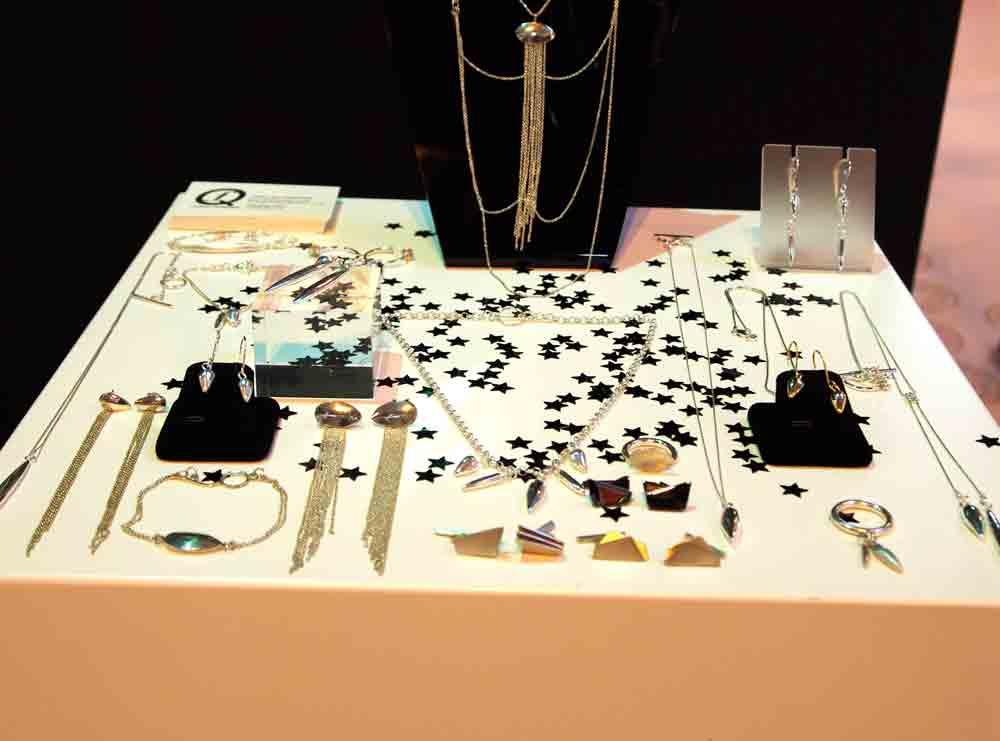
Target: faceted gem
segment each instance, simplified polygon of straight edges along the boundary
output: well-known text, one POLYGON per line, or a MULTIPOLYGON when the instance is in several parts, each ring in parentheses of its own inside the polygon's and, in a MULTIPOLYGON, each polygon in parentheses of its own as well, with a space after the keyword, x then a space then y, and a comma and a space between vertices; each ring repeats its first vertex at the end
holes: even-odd
POLYGON ((124 411, 130 408, 129 402, 115 392, 111 391, 101 395, 99 398, 99 402, 104 409, 113 412, 124 411))
POLYGON ((506 482, 510 479, 502 473, 493 473, 471 480, 463 486, 463 491, 473 491, 486 488, 506 482))
POLYGON ((479 470, 481 466, 480 461, 474 456, 470 455, 464 457, 456 466, 454 470, 454 477, 463 477, 471 474, 479 470))
POLYGON ((314 413, 316 420, 320 427, 341 428, 346 428, 360 421, 362 415, 354 406, 342 401, 324 402, 317 406, 314 413))
POLYGON ((384 404, 378 407, 371 418, 378 425, 391 428, 398 428, 405 427, 413 423, 417 416, 417 410, 414 404, 408 400, 399 401, 395 400, 384 404))
POLYGON ((558 472, 558 478, 560 482, 576 495, 585 495, 587 491, 586 487, 574 477, 564 470, 560 469, 558 472))
POLYGON ((527 489, 527 508, 529 512, 535 508, 544 495, 545 488, 543 481, 536 479, 531 482, 527 489))
POLYGON ((981 513, 977 507, 970 503, 965 503, 962 507, 963 520, 969 529, 978 537, 982 538, 985 531, 981 513))
POLYGON ((788 380, 786 385, 787 397, 790 399, 795 397, 804 387, 804 382, 801 375, 795 371, 788 380))
POLYGON ((204 364, 201 369, 198 376, 199 387, 203 393, 207 393, 215 379, 215 373, 210 366, 204 364))
MULTIPOLYGON (((998 546, 1000 546, 1000 517, 991 509, 987 509, 987 518, 991 527, 993 534, 998 546)), ((2 501, 2 496, 0 496, 0 501, 2 501)))
POLYGON ((247 376, 242 375, 238 377, 238 386, 241 397, 245 403, 248 403, 252 397, 253 393, 253 385, 247 376))
POLYGON ((664 563, 668 566, 718 567, 726 556, 725 552, 707 543, 703 538, 687 533, 682 541, 668 548, 664 563))
POLYGON ((149 411, 158 412, 162 411, 166 406, 166 399, 161 395, 155 392, 147 394, 136 401, 134 405, 135 409, 141 412, 145 412, 149 411))
POLYGON ((683 511, 687 508, 691 486, 691 483, 681 483, 671 486, 661 482, 647 482, 643 483, 648 509, 656 511, 683 511))
POLYGON ((731 541, 737 536, 740 526, 740 517, 736 508, 731 505, 727 505, 724 510, 721 519, 721 525, 728 539, 731 541))
POLYGON ((867 545, 871 554, 886 566, 897 573, 903 573, 903 568, 902 563, 891 550, 877 542, 873 541, 867 545))
POLYGON ((586 473, 588 468, 586 456, 583 450, 579 449, 575 449, 569 456, 569 461, 579 472, 586 473))
POLYGON ((838 414, 843 413, 846 408, 847 400, 847 395, 843 390, 839 389, 831 393, 831 402, 835 410, 838 414))
POLYGON ((187 532, 173 532, 161 538, 164 544, 173 551, 186 554, 204 554, 220 550, 224 547, 222 542, 212 536, 204 534, 187 532))
POLYGON ((611 507, 622 506, 631 500, 628 477, 623 477, 613 481, 607 481, 589 480, 585 482, 591 502, 596 507, 611 507))

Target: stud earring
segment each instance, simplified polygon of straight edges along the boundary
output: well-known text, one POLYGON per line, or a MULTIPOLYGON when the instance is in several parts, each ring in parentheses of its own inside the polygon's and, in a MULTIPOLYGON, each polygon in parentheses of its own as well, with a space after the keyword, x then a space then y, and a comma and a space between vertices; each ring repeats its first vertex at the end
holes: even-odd
POLYGON ((791 399, 798 395, 804 387, 804 382, 798 368, 798 359, 799 355, 798 346, 796 341, 792 341, 788 346, 788 354, 793 374, 788 380, 786 386, 787 398, 791 399))
POLYGON ((253 385, 250 381, 246 373, 246 365, 247 339, 244 335, 242 339, 240 349, 240 367, 237 374, 237 384, 242 398, 244 402, 248 403, 252 397, 253 393, 253 385))
POLYGON ((814 350, 812 357, 814 368, 817 368, 816 357, 818 355, 822 363, 827 385, 831 393, 830 398, 831 404, 837 414, 841 414, 846 410, 847 398, 845 391, 832 381, 824 356, 819 350, 814 350))

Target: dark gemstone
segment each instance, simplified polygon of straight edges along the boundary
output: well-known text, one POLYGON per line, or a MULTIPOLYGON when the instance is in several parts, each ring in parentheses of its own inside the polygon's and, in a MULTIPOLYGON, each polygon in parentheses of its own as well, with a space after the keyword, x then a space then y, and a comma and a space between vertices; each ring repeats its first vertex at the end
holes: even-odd
POLYGON ((631 501, 631 493, 627 476, 614 481, 605 481, 589 480, 585 483, 592 504, 596 507, 612 507, 621 506, 631 501))
POLYGON ((540 480, 533 480, 529 485, 527 491, 527 507, 528 511, 532 511, 542 498, 544 494, 544 482, 540 480))
POLYGON ((687 507, 691 487, 691 483, 680 483, 671 487, 667 487, 657 482, 644 482, 647 506, 650 510, 659 511, 684 511, 687 507))
POLYGON ((734 539, 739 531, 740 519, 738 511, 731 504, 725 508, 721 519, 721 523, 725 533, 730 540, 734 539))

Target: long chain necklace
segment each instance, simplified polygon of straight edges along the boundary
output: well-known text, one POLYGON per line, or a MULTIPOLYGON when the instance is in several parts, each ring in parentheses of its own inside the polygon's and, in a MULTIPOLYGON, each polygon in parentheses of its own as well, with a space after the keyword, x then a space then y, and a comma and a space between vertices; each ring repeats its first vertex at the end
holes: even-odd
POLYGON ((479 489, 507 482, 518 478, 529 482, 527 497, 530 509, 543 497, 545 480, 559 470, 566 461, 578 454, 585 442, 634 380, 641 362, 649 352, 656 332, 656 321, 642 315, 604 316, 565 316, 554 314, 499 312, 482 312, 470 314, 463 312, 423 311, 419 312, 395 312, 391 314, 378 314, 381 327, 393 336, 424 382, 475 453, 480 464, 495 471, 466 485, 466 489, 479 489), (572 436, 566 447, 559 453, 549 452, 543 465, 536 467, 506 465, 490 452, 474 433, 420 359, 418 354, 400 331, 398 323, 405 320, 466 321, 498 322, 502 324, 547 323, 570 325, 606 325, 636 322, 647 327, 642 348, 623 373, 620 381, 581 430, 572 436))
MULTIPOLYGON (((970 501, 970 497, 958 489, 937 448, 935 442, 978 496, 980 506, 985 510, 987 519, 998 545, 1000 545, 1000 519, 987 495, 979 488, 945 443, 922 407, 915 389, 903 371, 899 363, 875 324, 861 298, 854 291, 841 291, 840 296, 841 306, 849 296, 856 301, 882 355, 887 367, 893 367, 892 379, 899 393, 907 403, 930 450, 958 503, 963 523, 980 539, 986 534, 981 510, 970 501)), ((854 347, 849 320, 845 311, 843 312, 845 331, 853 353, 854 347)))
MULTIPOLYGON (((552 297, 581 280, 591 270, 603 204, 610 140, 617 41, 619 0, 614 0, 609 30, 597 51, 582 68, 565 76, 547 76, 545 70, 544 47, 555 35, 550 28, 535 21, 518 27, 519 37, 525 44, 525 73, 518 76, 503 76, 490 73, 469 61, 465 53, 460 20, 460 0, 452 0, 452 10, 458 59, 459 84, 464 136, 472 186, 480 213, 485 261, 489 273, 510 295, 515 293, 493 269, 489 244, 487 216, 501 214, 516 208, 514 232, 515 249, 520 251, 531 237, 531 229, 535 217, 546 223, 555 223, 566 216, 578 195, 590 163, 602 115, 604 99, 607 93, 607 108, 603 155, 594 225, 584 273, 570 278, 559 288, 545 294, 552 297), (575 187, 566 205, 555 217, 546 218, 537 211, 537 192, 540 179, 542 141, 544 130, 544 92, 546 80, 568 80, 583 74, 605 48, 607 52, 594 126, 584 163, 575 187), (506 207, 495 209, 487 209, 479 185, 471 139, 465 72, 466 65, 487 77, 497 80, 524 80, 524 88, 518 197, 506 207), (540 26, 533 31, 521 33, 525 26, 540 26)), ((547 8, 547 1, 537 13, 524 6, 535 18, 547 8)))
POLYGON ((675 298, 674 302, 690 391, 693 405, 698 408, 701 404, 691 369, 689 354, 678 299, 679 295, 673 256, 673 247, 687 247, 691 252, 693 269, 702 318, 702 324, 708 373, 708 388, 711 400, 710 406, 712 410, 716 465, 714 470, 710 457, 700 412, 695 414, 703 451, 711 482, 722 506, 721 526, 728 539, 732 541, 736 538, 741 528, 739 512, 728 498, 724 485, 716 399, 707 326, 707 320, 697 261, 697 256, 693 245, 689 243, 675 242, 673 246, 667 250, 675 298))
POLYGON ((772 304, 766 292, 753 286, 738 285, 727 288, 724 293, 731 310, 733 322, 731 331, 737 337, 752 341, 758 338, 746 324, 738 312, 733 294, 738 291, 744 291, 754 293, 760 296, 762 307, 761 311, 762 341, 765 357, 764 385, 766 390, 773 394, 777 392, 768 385, 770 378, 770 356, 767 338, 767 317, 769 313, 787 357, 791 358, 791 352, 783 334, 772 304))

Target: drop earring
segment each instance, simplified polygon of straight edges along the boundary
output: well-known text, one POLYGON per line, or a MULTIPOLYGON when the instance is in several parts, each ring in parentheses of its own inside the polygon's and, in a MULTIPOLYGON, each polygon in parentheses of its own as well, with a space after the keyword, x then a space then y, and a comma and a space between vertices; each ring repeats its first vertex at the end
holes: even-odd
POLYGON ((203 363, 198 375, 199 386, 203 393, 207 393, 215 380, 214 362, 223 329, 227 326, 238 326, 241 319, 239 309, 230 308, 220 312, 214 324, 215 336, 210 358, 203 363))
POLYGON ((814 350, 812 357, 814 368, 818 368, 816 361, 817 354, 822 362, 827 386, 830 391, 830 399, 832 407, 837 414, 841 414, 845 411, 847 402, 846 392, 834 382, 831 377, 823 354, 818 350, 814 350))
POLYGON ((786 383, 787 399, 795 398, 801 392, 805 385, 801 375, 798 369, 798 358, 800 354, 798 350, 797 342, 793 340, 788 346, 788 354, 793 373, 786 383))
POLYGON ((796 257, 797 237, 797 217, 800 204, 799 185, 799 170, 800 162, 797 152, 794 148, 787 167, 788 192, 790 215, 786 224, 787 242, 787 267, 794 267, 796 257))
POLYGON ((838 161, 834 168, 833 175, 834 197, 838 212, 837 239, 837 270, 843 272, 845 265, 846 241, 848 234, 848 224, 847 220, 849 203, 848 194, 848 180, 852 170, 852 163, 848 156, 838 161))
POLYGON ((253 393, 253 386, 246 373, 246 365, 247 339, 244 335, 242 339, 240 349, 240 367, 237 374, 237 384, 243 401, 247 403, 251 400, 253 393))

